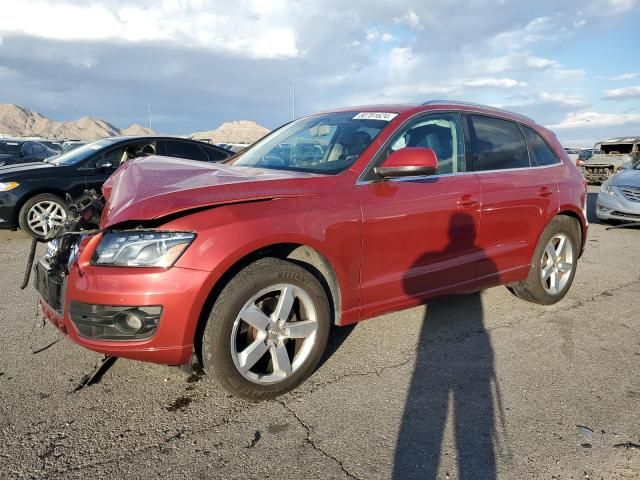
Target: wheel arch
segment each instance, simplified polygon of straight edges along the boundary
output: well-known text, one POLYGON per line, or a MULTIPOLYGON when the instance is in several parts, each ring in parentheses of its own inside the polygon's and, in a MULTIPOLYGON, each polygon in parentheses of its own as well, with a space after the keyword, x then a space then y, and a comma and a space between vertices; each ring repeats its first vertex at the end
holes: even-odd
POLYGON ((244 255, 233 263, 217 280, 212 287, 201 311, 194 335, 194 345, 197 357, 201 356, 201 338, 210 312, 216 300, 225 286, 237 273, 250 264, 261 258, 273 257, 291 261, 303 267, 316 277, 325 290, 331 307, 332 323, 336 325, 340 325, 342 304, 340 283, 336 272, 328 258, 314 247, 301 243, 274 243, 254 250, 244 255))
POLYGON ((584 248, 586 240, 587 232, 587 223, 581 211, 577 211, 571 208, 560 209, 557 216, 564 216, 575 219, 578 223, 579 227, 578 232, 580 236, 579 240, 580 248, 580 252, 579 257, 583 254, 584 248))

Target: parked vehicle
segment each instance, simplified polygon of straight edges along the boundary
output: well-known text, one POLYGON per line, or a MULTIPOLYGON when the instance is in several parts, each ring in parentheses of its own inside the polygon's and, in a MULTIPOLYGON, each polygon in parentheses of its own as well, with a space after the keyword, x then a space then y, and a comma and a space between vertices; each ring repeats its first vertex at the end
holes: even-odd
POLYGON ((487 107, 444 101, 413 105, 352 108, 309 116, 287 124, 223 164, 139 158, 121 167, 102 187, 107 206, 83 212, 78 223, 69 225, 48 246, 48 254, 37 264, 36 284, 45 316, 78 345, 113 356, 174 365, 187 364, 195 351, 206 370, 233 394, 255 400, 272 398, 296 387, 314 371, 324 351, 331 324, 344 325, 416 305, 432 297, 504 284, 521 299, 545 305, 562 300, 572 283, 586 239, 586 183, 553 134, 526 117, 487 107), (306 150, 311 138, 325 146, 323 156, 310 158, 306 150), (101 233, 86 233, 88 218, 99 218, 101 233))
POLYGON ((583 163, 588 160, 593 156, 594 149, 592 148, 581 148, 578 155, 577 165, 582 168, 583 163))
POLYGON ((76 197, 82 194, 85 189, 100 189, 105 180, 126 160, 155 153, 159 155, 205 161, 219 161, 229 157, 230 153, 214 146, 177 138, 152 136, 154 137, 113 137, 97 141, 48 159, 46 162, 29 163, 0 167, 0 228, 15 229, 19 227, 33 237, 42 238, 65 221, 69 213, 66 195, 76 197))
POLYGON ((599 219, 605 222, 632 221, 640 221, 640 162, 636 162, 633 167, 624 170, 614 175, 602 183, 600 191, 598 195, 596 206, 596 214, 599 219))
POLYGON ((55 152, 55 154, 60 154, 63 150, 62 141, 56 140, 38 140, 40 143, 44 145, 51 150, 55 152))
POLYGON ((0 166, 11 165, 32 162, 39 162, 58 153, 37 141, 14 139, 0 139, 0 166))
POLYGON ((65 153, 80 147, 90 142, 78 140, 67 140, 62 143, 62 153, 65 153))
POLYGON ((635 163, 640 160, 640 137, 631 137, 627 138, 614 138, 597 143, 592 156, 582 164, 582 170, 585 177, 589 182, 598 184, 603 182, 616 173, 626 168, 630 168, 635 163))

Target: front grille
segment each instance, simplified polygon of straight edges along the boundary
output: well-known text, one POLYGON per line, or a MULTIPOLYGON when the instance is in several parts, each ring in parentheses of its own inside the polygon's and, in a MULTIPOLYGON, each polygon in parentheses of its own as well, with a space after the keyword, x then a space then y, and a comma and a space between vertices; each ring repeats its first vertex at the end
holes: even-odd
POLYGON ((593 174, 599 174, 603 175, 607 174, 607 175, 613 172, 613 167, 585 167, 588 173, 593 174))
POLYGON ((623 186, 625 187, 619 187, 621 191, 625 197, 626 198, 631 201, 638 202, 640 202, 640 188, 623 186))

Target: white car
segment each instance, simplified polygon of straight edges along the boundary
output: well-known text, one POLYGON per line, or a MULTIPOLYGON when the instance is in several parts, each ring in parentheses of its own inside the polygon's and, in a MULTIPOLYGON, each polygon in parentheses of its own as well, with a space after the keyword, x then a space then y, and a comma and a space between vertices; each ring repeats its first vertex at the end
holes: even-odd
POLYGON ((598 218, 604 221, 640 221, 640 162, 638 162, 630 168, 625 169, 609 178, 609 179, 602 183, 596 206, 596 214, 598 218))

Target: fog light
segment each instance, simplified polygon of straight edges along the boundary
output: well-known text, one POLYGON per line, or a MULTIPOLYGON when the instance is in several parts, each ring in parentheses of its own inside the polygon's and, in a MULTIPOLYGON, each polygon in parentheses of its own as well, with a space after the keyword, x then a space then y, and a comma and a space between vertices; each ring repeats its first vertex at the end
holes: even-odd
POLYGON ((139 340, 151 338, 157 330, 162 312, 162 306, 115 306, 86 304, 72 301, 69 307, 70 318, 77 329, 80 336, 94 340, 139 340))
POLYGON ((138 310, 133 310, 120 313, 114 318, 114 323, 121 331, 129 333, 139 333, 143 331, 145 326, 145 319, 146 315, 142 312, 138 310))

